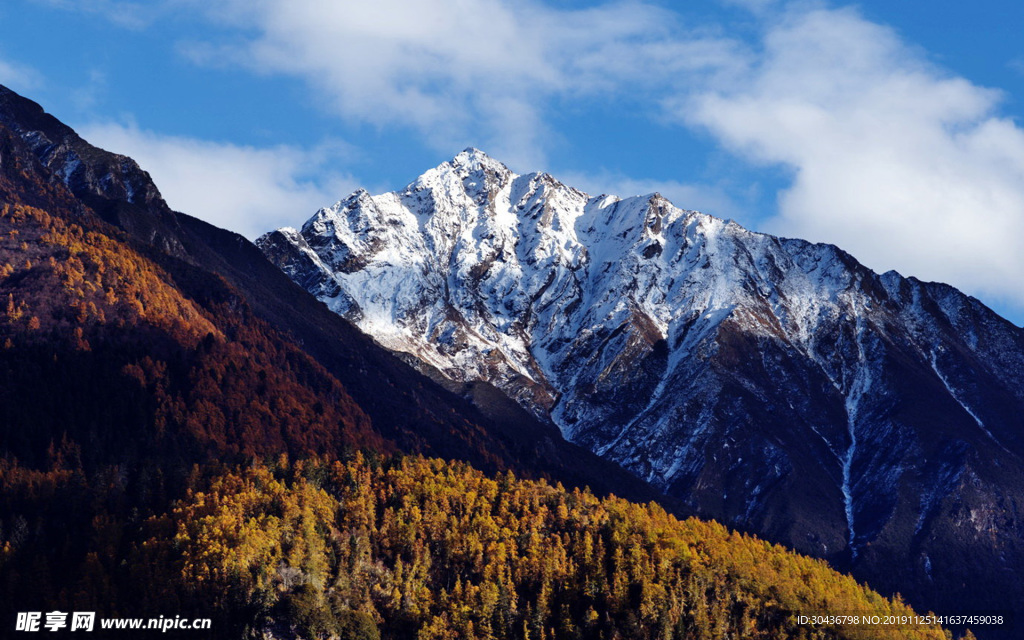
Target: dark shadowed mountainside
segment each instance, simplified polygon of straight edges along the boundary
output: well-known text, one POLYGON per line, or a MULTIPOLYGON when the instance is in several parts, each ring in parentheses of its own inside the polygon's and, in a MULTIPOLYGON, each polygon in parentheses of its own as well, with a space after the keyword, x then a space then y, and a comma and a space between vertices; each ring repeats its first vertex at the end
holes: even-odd
POLYGON ((395 192, 372 196, 363 189, 316 213, 300 228, 271 231, 256 242, 291 278, 389 348, 455 384, 490 383, 535 415, 557 425, 568 439, 620 464, 701 514, 827 559, 888 592, 901 592, 918 606, 949 612, 1019 608, 1024 590, 1024 331, 950 286, 872 272, 838 247, 754 233, 732 222, 676 207, 657 194, 633 197, 589 196, 542 172, 520 176, 478 150, 468 149, 395 192))
POLYGON ((13 198, 27 198, 45 210, 50 196, 37 195, 41 184, 69 210, 90 211, 126 234, 118 240, 163 272, 185 298, 208 305, 212 316, 222 313, 217 305, 240 309, 256 324, 320 366, 369 419, 375 434, 405 450, 465 460, 485 470, 513 468, 523 473, 546 475, 570 483, 639 499, 652 499, 660 494, 582 448, 566 443, 555 429, 524 414, 512 422, 500 414, 494 420, 470 401, 448 392, 390 354, 293 283, 244 238, 169 209, 147 173, 131 159, 93 147, 33 102, 6 89, 0 89, 0 123, 8 132, 8 143, 17 146, 30 170, 32 184, 13 185, 9 191, 13 198))

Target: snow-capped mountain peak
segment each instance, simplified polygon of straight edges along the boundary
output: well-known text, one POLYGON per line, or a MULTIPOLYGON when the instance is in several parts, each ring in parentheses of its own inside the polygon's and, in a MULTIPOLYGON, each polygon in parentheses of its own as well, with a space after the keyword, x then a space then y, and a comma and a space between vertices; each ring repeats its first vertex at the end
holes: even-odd
POLYGON ((973 456, 1005 460, 1005 469, 1019 464, 1024 445, 1024 333, 977 302, 944 285, 927 284, 892 273, 879 276, 836 247, 757 234, 733 222, 677 207, 659 194, 629 197, 590 196, 543 173, 518 175, 477 149, 467 149, 396 192, 372 196, 363 190, 313 216, 301 229, 273 232, 258 240, 265 253, 296 281, 385 346, 452 382, 488 382, 537 416, 555 423, 567 438, 588 447, 710 515, 762 531, 814 553, 859 557, 870 542, 901 533, 907 519, 925 528, 958 490, 953 478, 964 478, 973 456), (936 450, 943 463, 925 462, 936 450), (791 512, 779 520, 780 504, 791 512))

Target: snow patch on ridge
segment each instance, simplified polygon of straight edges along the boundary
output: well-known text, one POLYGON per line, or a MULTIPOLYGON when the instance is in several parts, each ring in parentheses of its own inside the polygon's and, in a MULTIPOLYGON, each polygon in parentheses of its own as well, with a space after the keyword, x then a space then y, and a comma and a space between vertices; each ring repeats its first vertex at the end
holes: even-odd
POLYGON ((980 430, 995 444, 1007 453, 1011 453, 991 432, 985 425, 981 419, 966 403, 960 396, 943 373, 939 369, 935 351, 933 350, 929 355, 929 361, 934 372, 938 378, 943 384, 949 394, 964 410, 974 421, 980 430))
MULTIPOLYGON (((967 336, 955 349, 980 349, 986 344, 969 321, 961 331, 957 317, 972 310, 956 290, 927 287, 893 273, 876 276, 836 247, 761 234, 699 212, 680 209, 659 195, 590 197, 544 173, 518 175, 476 149, 468 149, 394 193, 372 196, 362 190, 319 212, 298 231, 281 231, 298 256, 282 268, 388 349, 409 354, 452 380, 491 382, 540 418, 552 421, 567 438, 621 464, 661 488, 692 493, 743 466, 757 480, 733 486, 731 500, 745 501, 739 513, 753 519, 793 460, 778 440, 784 435, 820 454, 820 494, 835 501, 837 524, 845 524, 845 541, 856 559, 898 497, 908 462, 884 450, 894 443, 913 443, 910 426, 893 424, 880 404, 894 378, 922 368, 903 356, 926 358, 918 344, 940 344, 967 336), (765 426, 798 434, 763 433, 765 426)), ((933 352, 931 365, 949 392, 987 433, 986 426, 942 374, 933 352)), ((1024 368, 1011 358, 1004 371, 1024 368)))

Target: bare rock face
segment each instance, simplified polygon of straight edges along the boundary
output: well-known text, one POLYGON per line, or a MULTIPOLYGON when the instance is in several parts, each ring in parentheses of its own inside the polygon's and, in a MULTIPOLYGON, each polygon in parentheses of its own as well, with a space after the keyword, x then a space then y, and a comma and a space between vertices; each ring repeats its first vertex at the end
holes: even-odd
MULTIPOLYGON (((238 313, 251 314, 313 359, 341 384, 369 418, 376 433, 403 451, 465 461, 488 473, 506 469, 531 477, 541 476, 573 486, 590 486, 599 494, 614 493, 643 503, 657 498, 679 514, 688 511, 617 465, 563 439, 554 424, 536 419, 487 382, 473 381, 447 389, 426 378, 297 286, 244 237, 170 209, 148 174, 131 158, 97 148, 33 102, 0 85, 0 199, 81 217, 88 226, 96 223, 93 212, 117 228, 103 231, 126 243, 164 270, 184 296, 203 304, 225 304, 238 313)), ((53 405, 62 410, 77 410, 67 398, 58 398, 53 405)), ((110 452, 98 446, 97 456, 110 452)), ((447 380, 434 371, 435 379, 447 380)))
POLYGON ((0 85, 0 123, 21 138, 54 179, 60 180, 79 199, 106 220, 168 253, 184 259, 190 258, 178 237, 182 234, 180 225, 148 174, 131 158, 94 147, 84 140, 72 129, 44 111, 41 106, 0 85))
POLYGON ((455 382, 490 382, 534 415, 557 425, 566 438, 614 461, 703 514, 833 561, 929 607, 955 606, 966 598, 989 609, 1007 601, 1006 589, 1022 594, 1024 482, 1024 331, 950 286, 870 271, 837 247, 753 233, 732 222, 676 207, 657 194, 640 197, 589 196, 544 174, 517 175, 482 152, 470 148, 397 192, 373 196, 362 190, 317 213, 300 228, 269 232, 256 244, 293 279, 384 346, 455 382), (991 597, 973 588, 994 576, 998 583, 991 597))

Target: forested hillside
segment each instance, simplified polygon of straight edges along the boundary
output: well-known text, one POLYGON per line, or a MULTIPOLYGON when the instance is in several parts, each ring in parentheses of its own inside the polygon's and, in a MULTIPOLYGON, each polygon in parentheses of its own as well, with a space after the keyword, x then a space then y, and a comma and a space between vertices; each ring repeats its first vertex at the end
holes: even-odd
POLYGON ((0 88, 0 636, 12 633, 16 612, 93 611, 103 617, 212 617, 211 638, 522 638, 945 637, 939 629, 817 630, 797 627, 793 614, 904 610, 814 561, 698 521, 679 522, 659 506, 640 507, 618 498, 599 499, 586 491, 658 495, 635 478, 558 439, 541 424, 497 408, 498 419, 413 372, 288 281, 243 239, 168 210, 146 174, 129 159, 92 148, 33 104, 0 88), (516 480, 507 469, 536 479, 549 475, 582 488, 566 490, 539 480, 516 480), (463 460, 452 464, 417 456, 426 452, 463 460))
MULTIPOLYGON (((166 357, 165 336, 155 336, 146 325, 178 323, 175 305, 121 318, 124 322, 102 330, 110 340, 87 356, 118 354, 134 338, 135 359, 163 360, 178 384, 160 388, 183 399, 193 417, 213 416, 210 424, 191 423, 188 428, 201 430, 205 452, 220 455, 222 443, 231 451, 273 449, 286 440, 289 453, 368 441, 359 415, 368 420, 376 438, 408 452, 465 460, 484 470, 512 469, 643 500, 659 497, 660 493, 616 465, 563 440, 555 427, 533 419, 486 384, 456 395, 419 374, 289 280, 246 238, 170 209, 148 174, 128 157, 96 148, 30 100, 0 86, 0 202, 47 212, 50 223, 87 231, 75 250, 97 253, 89 244, 104 238, 97 264, 116 251, 138 264, 124 282, 136 290, 127 297, 150 296, 144 287, 153 277, 134 283, 132 274, 150 273, 216 327, 226 340, 213 343, 219 352, 197 367, 186 343, 171 334, 173 358, 166 357), (276 376, 267 362, 283 365, 305 390, 291 395, 283 388, 276 405, 265 402, 263 392, 274 394, 280 380, 252 380, 252 376, 276 376), (219 388, 228 390, 223 400, 235 404, 244 398, 260 398, 255 407, 221 407, 221 399, 208 395, 219 388), (341 412, 341 435, 333 418, 317 416, 316 411, 341 412), (286 425, 275 419, 281 404, 285 405, 286 425), (218 361, 226 354, 231 364, 218 361)), ((107 385, 120 380, 121 360, 113 374, 92 364, 75 369, 87 376, 15 375, 21 405, 45 413, 81 409, 72 400, 92 398, 84 407, 118 408, 126 394, 107 385), (60 385, 93 384, 97 388, 65 396, 60 385)), ((10 219, 3 237, 14 231, 5 247, 14 278, 0 279, 1 305, 11 293, 16 301, 34 294, 21 288, 60 290, 50 269, 25 270, 25 252, 55 253, 57 263, 68 250, 34 246, 33 217, 10 219)), ((60 438, 64 417, 36 423, 37 439, 60 438)), ((118 428, 136 429, 136 416, 120 414, 118 428)), ((55 305, 78 302, 61 294, 55 305)), ((148 373, 146 395, 156 390, 148 373)), ((186 418, 176 402, 172 416, 186 418)), ((100 448, 88 447, 89 452, 105 454, 100 448)))
POLYGON ((706 521, 676 519, 661 508, 515 478, 510 472, 490 478, 464 464, 417 457, 367 458, 358 453, 343 461, 279 459, 237 466, 216 464, 191 469, 184 496, 164 512, 142 517, 131 506, 133 486, 118 479, 115 470, 90 478, 60 459, 49 472, 34 472, 6 463, 0 468, 4 512, 15 515, 3 524, 2 599, 17 606, 93 609, 112 616, 166 611, 214 618, 215 637, 338 638, 480 639, 647 638, 950 638, 948 632, 925 626, 861 626, 812 628, 796 624, 798 614, 911 615, 909 607, 882 597, 822 563, 706 521), (50 518, 64 512, 63 525, 50 518))
POLYGON ((64 439, 81 444, 88 462, 136 459, 141 455, 189 455, 200 452, 241 453, 341 451, 346 445, 384 447, 384 441, 372 432, 369 420, 338 383, 311 358, 281 338, 249 312, 246 304, 223 283, 213 280, 196 299, 185 298, 171 276, 117 239, 117 231, 84 213, 76 221, 29 206, 7 204, 0 211, 0 292, 4 308, 0 314, 0 444, 7 453, 38 463, 51 443, 64 439))

